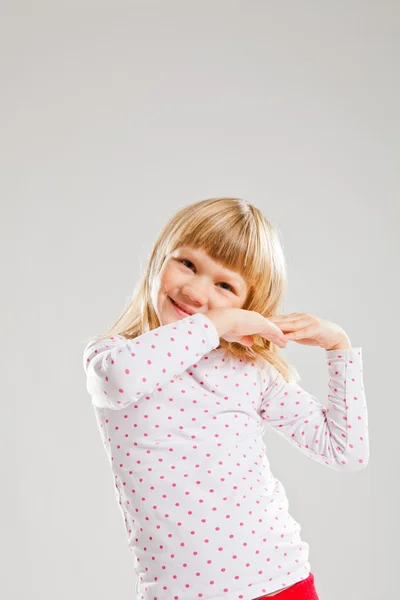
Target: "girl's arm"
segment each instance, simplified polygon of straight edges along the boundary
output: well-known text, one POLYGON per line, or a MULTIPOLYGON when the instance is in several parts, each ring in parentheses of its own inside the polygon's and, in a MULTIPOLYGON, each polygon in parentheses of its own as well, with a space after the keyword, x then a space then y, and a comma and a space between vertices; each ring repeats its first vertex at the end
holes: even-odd
POLYGON ((329 390, 326 408, 314 397, 301 388, 296 382, 287 382, 279 372, 271 365, 267 364, 267 373, 263 381, 264 386, 260 410, 260 415, 263 420, 308 457, 336 470, 360 470, 368 464, 369 457, 368 415, 363 382, 362 359, 362 348, 351 348, 325 351, 329 381, 328 386, 329 390))
POLYGON ((87 378, 87 390, 92 397, 92 403, 99 408, 122 409, 142 396, 151 392, 156 388, 160 387, 175 376, 180 374, 206 354, 219 345, 219 336, 218 331, 212 320, 203 314, 196 314, 157 328, 135 338, 129 340, 120 335, 107 339, 91 341, 86 347, 83 354, 83 365, 87 378))

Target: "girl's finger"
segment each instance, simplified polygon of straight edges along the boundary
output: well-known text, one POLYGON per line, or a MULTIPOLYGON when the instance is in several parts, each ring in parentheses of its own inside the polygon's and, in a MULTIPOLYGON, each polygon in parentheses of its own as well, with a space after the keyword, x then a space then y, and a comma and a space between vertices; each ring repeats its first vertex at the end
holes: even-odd
POLYGON ((243 336, 237 341, 240 341, 238 342, 245 346, 250 347, 253 345, 254 341, 254 340, 253 336, 249 335, 245 336, 243 336))
POLYGON ((304 319, 300 318, 298 319, 294 319, 287 321, 283 321, 279 322, 279 326, 282 331, 291 331, 301 329, 308 326, 312 326, 309 319, 304 319))
POLYGON ((274 334, 279 337, 283 337, 283 333, 281 327, 274 323, 270 324, 267 324, 266 332, 269 334, 274 334))
POLYGON ((282 331, 278 328, 277 328, 276 332, 275 330, 271 332, 271 330, 267 331, 262 331, 257 334, 260 335, 260 336, 267 340, 269 340, 278 345, 281 347, 286 344, 287 341, 285 336, 282 331))
POLYGON ((294 339, 309 338, 313 339, 314 337, 317 333, 315 326, 312 325, 307 327, 297 330, 285 335, 286 340, 287 339, 294 339))
POLYGON ((288 322, 297 322, 297 321, 305 319, 306 318, 302 315, 296 315, 298 316, 292 315, 281 315, 283 316, 278 316, 270 317, 269 319, 270 321, 275 323, 288 322))
POLYGON ((304 313, 290 313, 286 314, 284 314, 272 315, 271 317, 267 317, 271 319, 274 318, 288 318, 300 316, 304 316, 304 313))

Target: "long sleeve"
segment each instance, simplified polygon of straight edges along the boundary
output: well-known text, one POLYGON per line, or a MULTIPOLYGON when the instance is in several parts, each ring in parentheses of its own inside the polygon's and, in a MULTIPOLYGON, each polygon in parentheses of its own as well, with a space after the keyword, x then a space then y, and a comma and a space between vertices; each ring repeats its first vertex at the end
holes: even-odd
POLYGON ((295 382, 287 382, 274 366, 268 365, 269 372, 263 380, 263 388, 260 415, 263 420, 308 457, 335 470, 360 470, 368 465, 369 455, 368 415, 363 383, 362 354, 361 347, 342 350, 325 351, 329 381, 328 386, 329 390, 327 407, 323 406, 319 401, 304 390, 295 382))
POLYGON ((83 353, 83 365, 87 378, 87 390, 92 397, 92 403, 99 408, 122 409, 142 396, 151 392, 184 371, 207 353, 219 345, 219 335, 212 321, 202 313, 196 314, 162 326, 129 340, 120 335, 106 339, 90 341, 83 353))

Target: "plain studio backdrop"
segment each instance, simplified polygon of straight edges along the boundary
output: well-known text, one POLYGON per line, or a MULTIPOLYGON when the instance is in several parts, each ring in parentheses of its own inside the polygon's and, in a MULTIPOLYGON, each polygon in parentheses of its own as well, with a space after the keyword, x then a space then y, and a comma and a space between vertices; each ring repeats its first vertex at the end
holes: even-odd
MULTIPOLYGON (((265 439, 273 473, 286 486, 290 512, 302 527, 302 536, 310 545, 310 561, 321 600, 384 600, 396 597, 399 551, 398 485, 399 361, 399 49, 400 7, 397 1, 351 1, 158 1, 79 0, 23 2, 18 0, 1 3, 1 117, 2 368, 2 595, 8 600, 133 599, 136 580, 124 526, 114 493, 113 478, 99 434, 82 366, 82 352, 87 340, 112 325, 128 301, 160 227, 182 206, 212 196, 238 196, 256 205, 279 228, 288 264, 289 282, 285 312, 307 312, 338 323, 347 331, 353 346, 362 346, 370 433, 370 462, 365 470, 347 473, 334 471, 303 456, 266 426, 265 439)), ((291 343, 282 352, 296 365, 303 387, 326 405, 328 392, 324 350, 291 343)))

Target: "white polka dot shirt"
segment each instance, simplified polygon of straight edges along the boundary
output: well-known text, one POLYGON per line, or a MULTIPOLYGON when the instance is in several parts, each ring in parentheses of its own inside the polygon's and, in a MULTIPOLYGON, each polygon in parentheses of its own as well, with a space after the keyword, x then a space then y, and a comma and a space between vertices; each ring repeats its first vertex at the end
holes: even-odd
POLYGON ((228 357, 219 346, 220 340, 214 324, 206 315, 197 313, 129 340, 120 335, 90 342, 84 350, 83 363, 100 433, 113 474, 116 495, 136 569, 136 600, 250 600, 294 584, 310 574, 309 546, 300 536, 301 527, 290 514, 284 486, 272 475, 263 439, 264 423, 268 424, 306 456, 335 470, 349 471, 365 468, 369 459, 368 422, 363 380, 361 348, 325 351, 329 381, 327 408, 295 382, 287 382, 275 368, 265 361, 264 368, 228 357))

